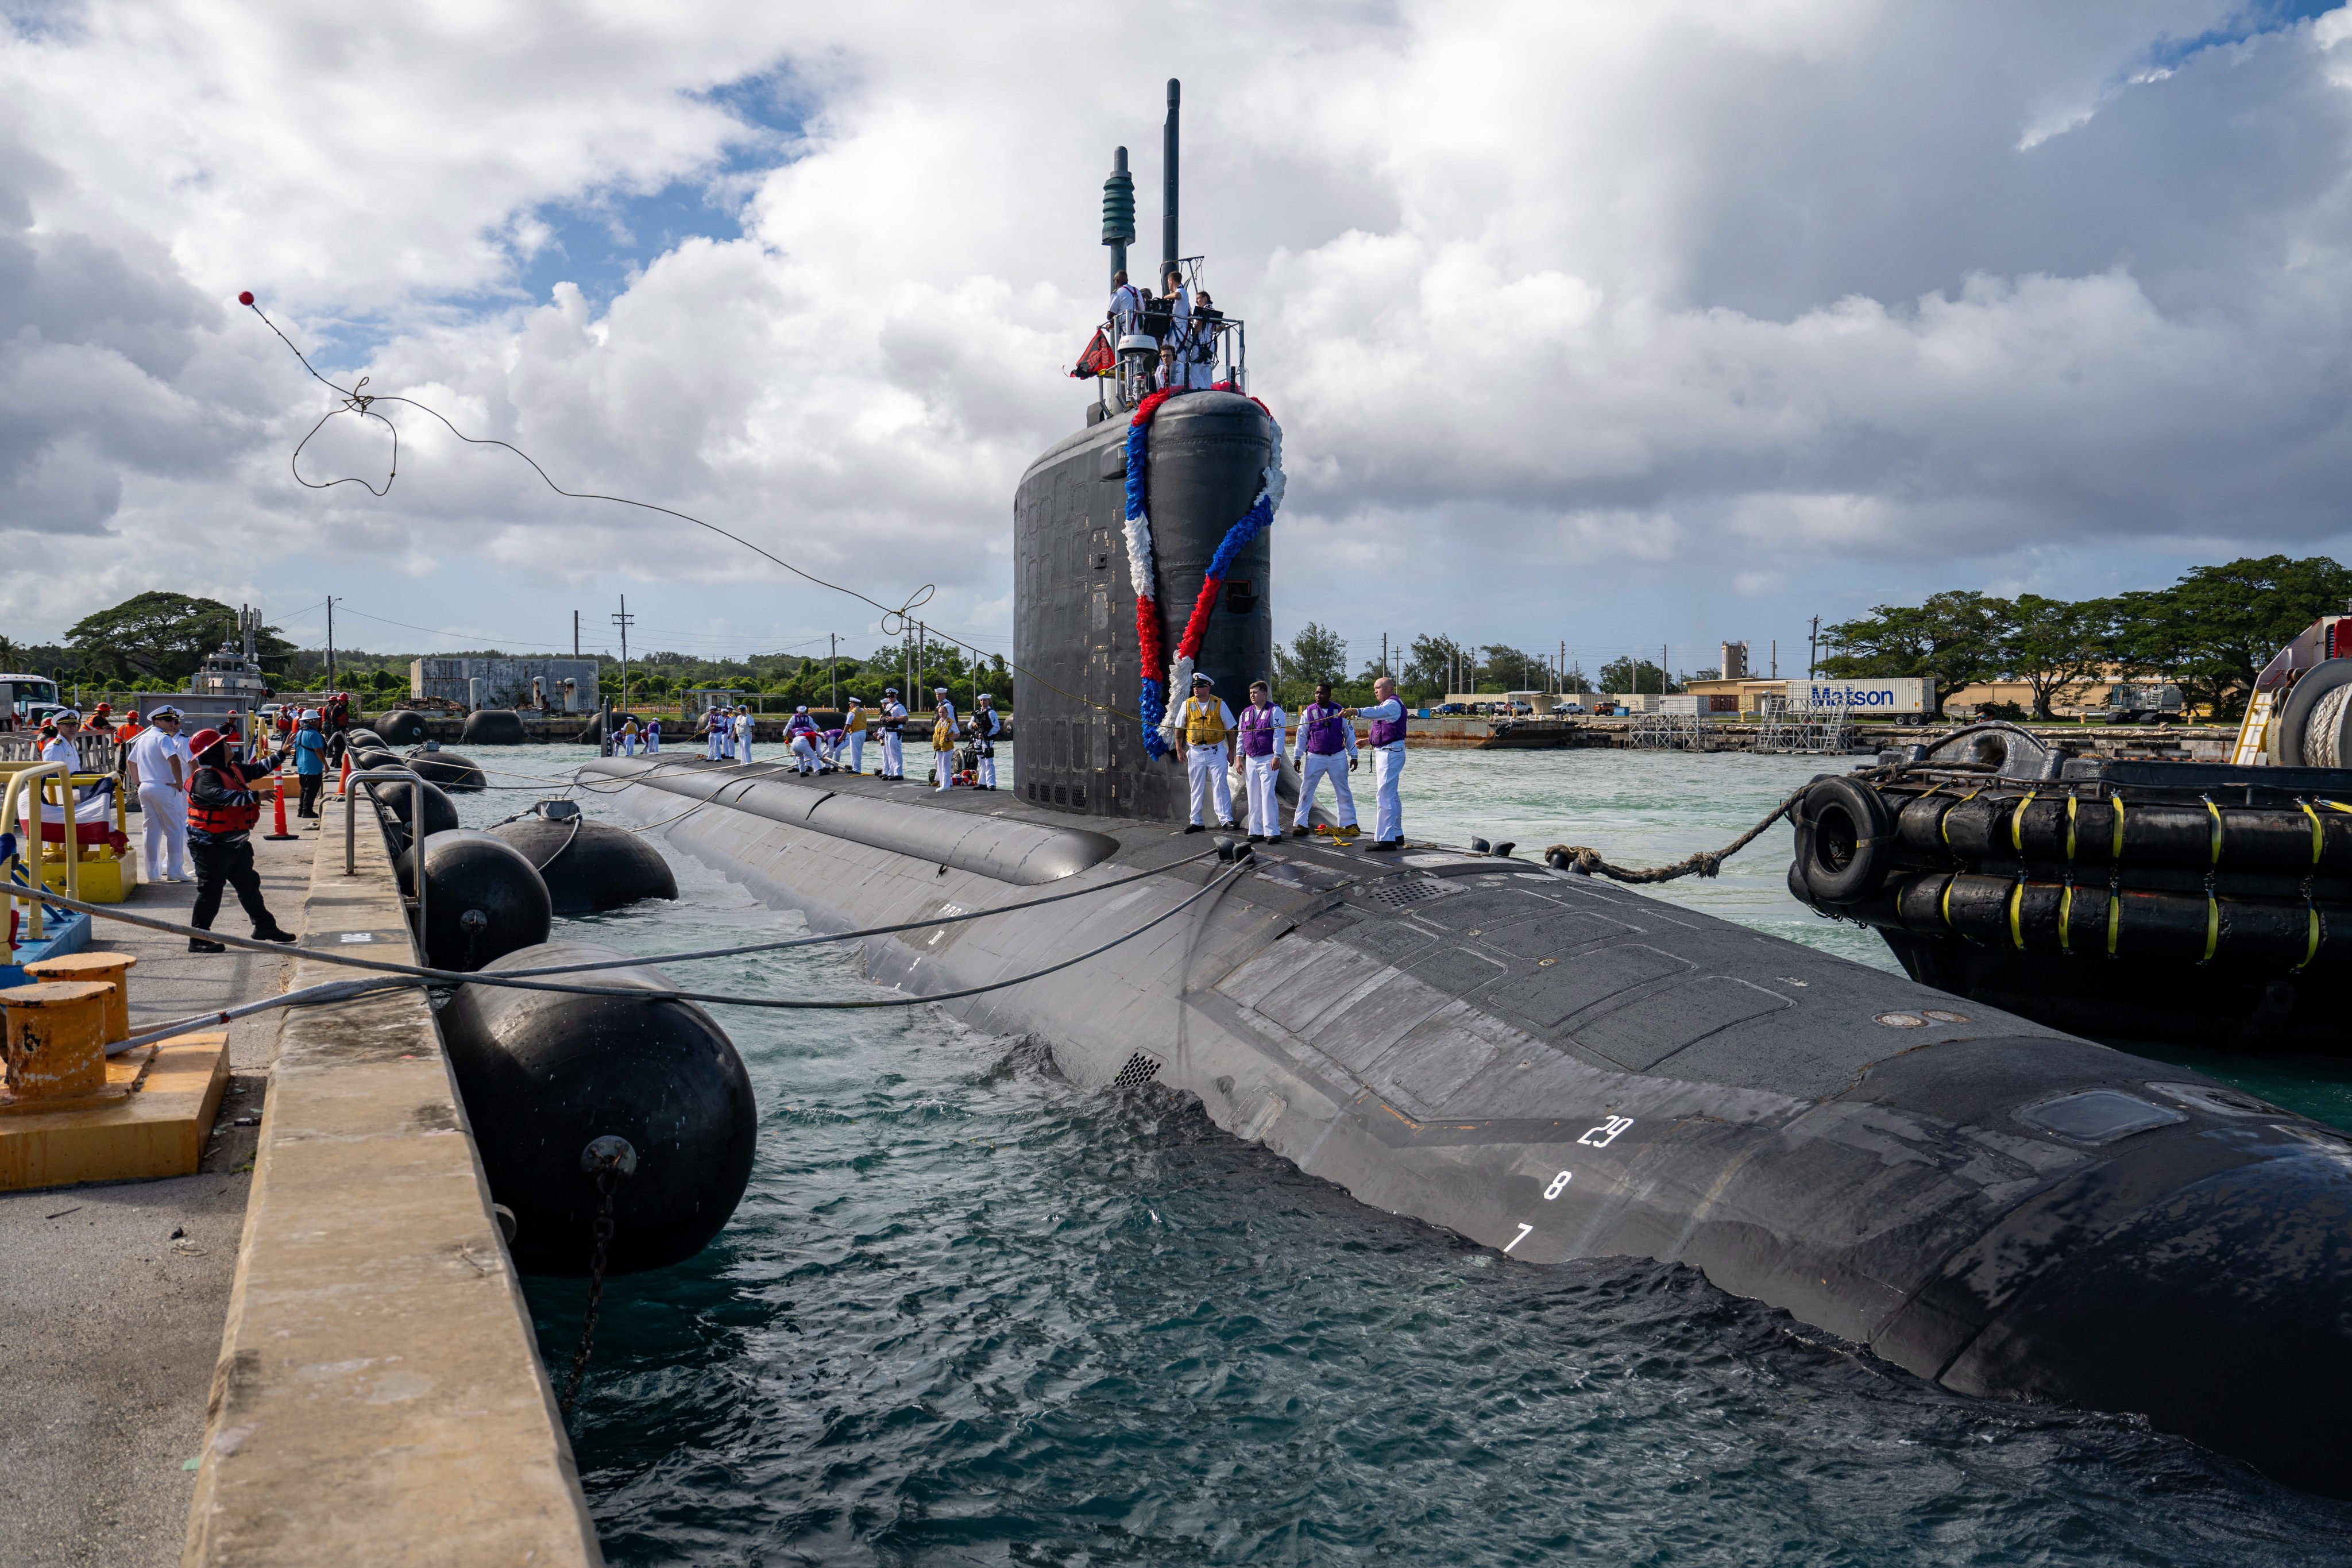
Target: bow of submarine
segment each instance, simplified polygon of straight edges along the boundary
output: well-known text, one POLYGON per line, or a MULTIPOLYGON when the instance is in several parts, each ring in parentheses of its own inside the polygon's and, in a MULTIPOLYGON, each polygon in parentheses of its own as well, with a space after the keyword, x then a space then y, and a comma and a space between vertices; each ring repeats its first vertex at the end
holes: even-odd
MULTIPOLYGON (((1196 1095, 1212 1120, 1381 1208, 1429 1220, 1531 1264, 1618 1255, 1678 1262, 1958 1392, 2135 1413, 2302 1489, 2352 1495, 2342 1417, 2352 1363, 2352 1139, 2189 1070, 2126 1055, 1838 958, 1589 878, 1512 860, 1421 849, 1393 859, 1291 841, 1135 942, 1048 977, 943 1005, 978 1028, 1037 1036, 1079 1085, 1157 1081, 1196 1095)), ((718 765, 614 760, 590 764, 622 811, 820 931, 845 931, 1012 903, 1159 869, 1133 884, 1022 913, 865 940, 868 973, 920 994, 1004 981, 1092 948, 1200 893, 1217 869, 1163 824, 1082 817, 969 791, 921 799, 861 777, 797 780, 718 765)))

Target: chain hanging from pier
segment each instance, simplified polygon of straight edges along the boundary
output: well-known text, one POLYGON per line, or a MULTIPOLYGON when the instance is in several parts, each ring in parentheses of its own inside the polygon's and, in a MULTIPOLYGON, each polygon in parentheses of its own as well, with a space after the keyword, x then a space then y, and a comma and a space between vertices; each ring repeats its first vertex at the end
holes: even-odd
POLYGON ((1212 557, 1163 685, 1153 674, 1161 668, 1163 647, 1156 588, 1156 570, 1145 498, 1148 426, 1155 411, 1181 389, 1165 388, 1147 395, 1131 416, 1125 448, 1125 531, 1131 584, 1136 596, 1136 617, 1141 674, 1139 707, 1147 752, 1157 760, 1171 751, 1175 726, 1170 703, 1186 693, 1211 611, 1237 553, 1270 524, 1285 493, 1281 426, 1259 398, 1249 399, 1269 416, 1273 444, 1259 493, 1246 512, 1228 530, 1212 557))

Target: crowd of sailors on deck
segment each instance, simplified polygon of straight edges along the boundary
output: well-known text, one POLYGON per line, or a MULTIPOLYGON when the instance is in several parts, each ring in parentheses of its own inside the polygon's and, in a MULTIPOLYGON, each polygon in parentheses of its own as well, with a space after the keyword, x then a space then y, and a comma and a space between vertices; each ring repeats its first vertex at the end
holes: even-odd
MULTIPOLYGON (((1329 684, 1317 685, 1314 700, 1294 718, 1272 700, 1266 681, 1251 683, 1248 705, 1237 715, 1215 693, 1213 677, 1197 672, 1173 721, 1174 750, 1186 773, 1190 796, 1189 833, 1215 826, 1246 833, 1251 843, 1323 834, 1350 845, 1362 837, 1351 780, 1369 756, 1375 816, 1371 851, 1402 848, 1401 779, 1405 761, 1406 710, 1389 677, 1374 681, 1374 704, 1357 710, 1336 705, 1329 684), (1280 769, 1293 760, 1298 773, 1297 801, 1286 830, 1276 793, 1280 769), (1310 826, 1313 813, 1327 784, 1332 799, 1332 825, 1310 826), (1369 724, 1368 738, 1360 744, 1358 721, 1369 724)), ((852 696, 836 728, 824 728, 804 705, 797 708, 784 725, 785 763, 798 776, 864 773, 868 735, 878 742, 878 764, 871 775, 888 783, 906 783, 906 744, 911 716, 894 686, 871 710, 852 696)), ((946 687, 932 690, 930 767, 920 776, 941 792, 959 785, 993 791, 997 786, 996 745, 1008 732, 991 695, 980 694, 971 715, 961 715, 946 687)), ((714 706, 701 719, 707 762, 753 764, 756 721, 749 706, 714 706)), ((658 752, 658 723, 646 727, 645 750, 658 752)), ((633 754, 634 720, 621 732, 623 749, 633 754)))
MULTIPOLYGON (((865 750, 870 734, 878 742, 878 763, 873 776, 893 783, 906 782, 905 750, 910 714, 896 687, 886 688, 880 704, 870 710, 853 695, 835 729, 822 727, 805 705, 797 707, 784 726, 783 739, 792 770, 803 777, 839 773, 865 773, 865 750)), ((988 791, 997 789, 996 745, 1008 732, 991 694, 979 694, 971 715, 961 716, 947 688, 933 689, 930 769, 923 776, 941 791, 961 784, 988 791)), ((754 762, 757 720, 748 705, 721 705, 706 710, 699 725, 707 761, 749 765, 754 762)), ((619 734, 625 754, 637 754, 629 739, 635 727, 633 720, 619 734)), ((658 751, 658 730, 653 727, 647 753, 658 751)))
POLYGON ((1222 316, 1206 289, 1193 289, 1173 270, 1164 279, 1164 293, 1157 297, 1130 282, 1125 270, 1114 274, 1109 312, 1115 345, 1140 337, 1158 340, 1158 361, 1152 383, 1155 389, 1207 390, 1214 384, 1222 316))

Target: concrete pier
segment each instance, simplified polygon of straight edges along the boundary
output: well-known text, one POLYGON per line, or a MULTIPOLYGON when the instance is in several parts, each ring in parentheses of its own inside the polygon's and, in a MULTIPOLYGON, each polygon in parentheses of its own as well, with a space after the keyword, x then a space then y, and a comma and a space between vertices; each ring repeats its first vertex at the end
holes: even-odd
MULTIPOLYGON (((196 1477, 186 1467, 202 1444, 205 1403, 232 1286, 267 1079, 277 1051, 278 1019, 267 1014, 230 1027, 231 1076, 199 1173, 177 1179, 0 1194, 0 1561, 27 1568, 61 1564, 162 1564, 178 1562, 196 1477)), ((129 991, 132 1030, 269 995, 284 989, 293 959, 273 953, 189 954, 184 939, 100 920, 92 945, 137 956, 129 991)), ((283 923, 294 924, 308 884, 313 839, 255 844, 266 899, 283 923)), ((184 922, 194 895, 193 883, 142 885, 125 908, 184 922)), ((247 927, 233 896, 216 925, 240 935, 247 927)))

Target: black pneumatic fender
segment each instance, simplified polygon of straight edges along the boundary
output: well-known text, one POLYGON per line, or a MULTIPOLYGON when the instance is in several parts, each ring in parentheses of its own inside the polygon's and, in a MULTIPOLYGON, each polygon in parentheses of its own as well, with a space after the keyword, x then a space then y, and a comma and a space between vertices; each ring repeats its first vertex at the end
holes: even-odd
POLYGON ((486 776, 479 765, 467 757, 434 747, 421 747, 408 753, 404 763, 425 779, 449 792, 479 792, 487 787, 486 776))
POLYGON ((385 742, 396 745, 413 745, 424 741, 427 734, 427 725, 422 715, 413 710, 402 710, 390 714, 381 721, 380 734, 385 742))
POLYGON ((519 713, 509 710, 482 709, 468 715, 463 723, 461 738, 464 742, 479 745, 518 745, 525 743, 528 738, 523 721, 519 713))
MULTIPOLYGON (((721 1028, 699 1007, 674 999, 549 993, 470 984, 458 987, 438 1019, 492 1195, 517 1216, 510 1253, 525 1274, 583 1275, 590 1268, 599 1191, 582 1157, 599 1140, 625 1140, 629 1173, 613 1184, 614 1229, 606 1271, 618 1274, 659 1268, 691 1258, 727 1223, 748 1184, 757 1136, 755 1099, 744 1065, 721 1028)), ((485 967, 488 973, 623 958, 604 947, 569 943, 533 946, 485 967)), ((658 970, 624 965, 572 974, 574 983, 658 992, 670 985, 658 970)))
POLYGON ((429 964, 446 970, 474 971, 508 952, 545 942, 551 927, 551 901, 546 886, 530 861, 511 847, 486 834, 455 831, 431 834, 423 840, 427 926, 424 940, 429 964))
POLYGON ((1893 863, 1894 817, 1878 793, 1851 779, 1834 777, 1819 780, 1806 793, 1798 809, 1799 868, 1815 903, 1852 904, 1878 890, 1893 863))
POLYGON ((558 914, 577 915, 607 910, 647 898, 675 900, 678 894, 674 873, 660 853, 642 837, 618 826, 577 816, 555 822, 534 814, 495 826, 489 833, 521 852, 539 869, 558 914))

